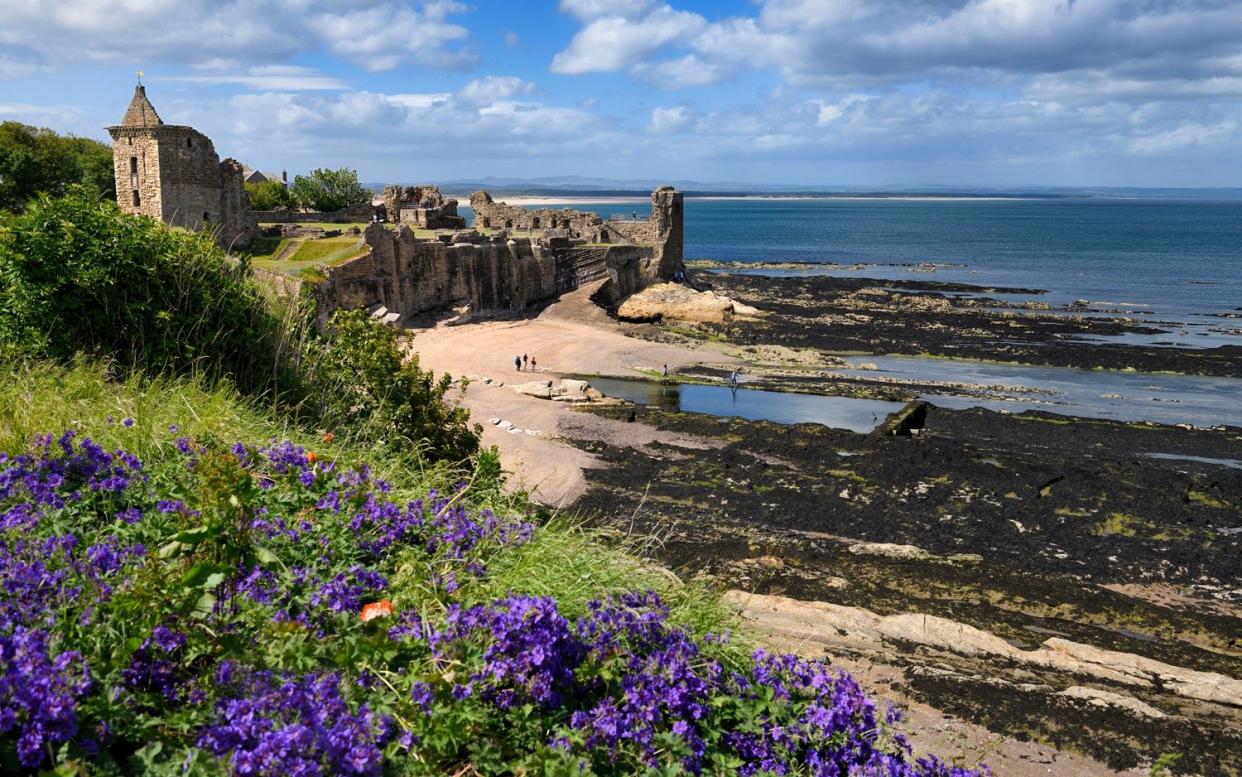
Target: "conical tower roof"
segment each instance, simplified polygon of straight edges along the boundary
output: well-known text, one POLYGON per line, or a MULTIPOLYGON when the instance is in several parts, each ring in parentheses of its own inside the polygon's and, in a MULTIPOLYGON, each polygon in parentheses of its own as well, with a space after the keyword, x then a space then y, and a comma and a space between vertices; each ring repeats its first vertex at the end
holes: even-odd
POLYGON ((152 127, 162 125, 162 121, 146 95, 144 86, 139 83, 136 88, 132 99, 122 121, 122 127, 152 127))

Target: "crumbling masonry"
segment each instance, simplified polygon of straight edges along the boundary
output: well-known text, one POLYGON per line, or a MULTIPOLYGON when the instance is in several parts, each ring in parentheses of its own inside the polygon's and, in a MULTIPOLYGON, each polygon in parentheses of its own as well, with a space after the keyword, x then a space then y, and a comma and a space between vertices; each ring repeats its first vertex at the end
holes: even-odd
MULTIPOLYGON (((389 224, 374 222, 370 203, 332 215, 286 211, 255 214, 244 191, 242 166, 232 158, 220 161, 209 138, 188 126, 164 125, 139 84, 121 124, 111 128, 118 199, 123 210, 191 229, 211 230, 225 248, 246 243, 257 230, 256 215, 267 221, 352 220, 371 222, 363 233, 364 255, 323 271, 312 290, 321 322, 335 309, 362 307, 381 310, 389 321, 447 307, 463 309, 471 316, 510 315, 584 285, 602 282, 595 298, 612 306, 652 282, 674 279, 682 272, 683 196, 668 186, 653 192, 651 212, 645 220, 605 220, 596 214, 570 210, 530 210, 497 202, 485 191, 471 196, 476 228, 467 232, 455 200, 443 197, 435 186, 385 187, 382 214, 389 224), (440 231, 434 239, 420 239, 413 229, 440 231)), ((277 284, 286 291, 302 284, 288 277, 277 284)))
POLYGON ((144 86, 138 85, 120 125, 107 128, 113 140, 114 168, 118 203, 125 212, 149 216, 172 225, 198 230, 210 230, 223 246, 245 245, 255 233, 256 226, 243 185, 242 165, 233 159, 220 160, 209 138, 191 127, 164 124, 147 98, 144 86))

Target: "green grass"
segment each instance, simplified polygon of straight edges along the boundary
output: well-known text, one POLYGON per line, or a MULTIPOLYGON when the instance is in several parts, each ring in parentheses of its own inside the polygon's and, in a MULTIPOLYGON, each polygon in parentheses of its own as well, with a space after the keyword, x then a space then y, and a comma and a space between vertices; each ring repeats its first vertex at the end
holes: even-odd
POLYGON ((322 274, 323 268, 332 267, 365 254, 367 249, 360 237, 352 235, 344 235, 339 237, 315 239, 289 238, 283 239, 273 245, 269 243, 263 245, 264 253, 251 254, 252 265, 260 269, 290 275, 322 274))
MULTIPOLYGON (((242 397, 227 385, 210 386, 202 380, 131 377, 118 379, 100 362, 81 360, 67 367, 39 361, 0 364, 0 452, 12 455, 25 451, 36 435, 74 429, 109 449, 124 448, 145 461, 161 461, 175 455, 175 438, 183 435, 202 442, 263 444, 274 439, 287 439, 315 451, 322 458, 350 465, 367 462, 377 477, 393 482, 396 501, 424 496, 431 487, 447 492, 470 474, 448 463, 428 464, 413 450, 409 455, 385 455, 351 444, 348 430, 305 429, 242 397), (325 431, 334 433, 334 441, 325 442, 325 431), (120 423, 127 418, 135 419, 131 428, 120 423)), ((510 592, 554 596, 567 618, 585 613, 589 601, 620 592, 651 589, 657 591, 671 608, 673 620, 698 634, 726 632, 736 626, 736 618, 705 585, 680 583, 675 576, 640 559, 642 549, 585 528, 563 516, 543 521, 527 544, 507 549, 489 564, 489 573, 474 594, 480 598, 500 597, 510 592)), ((500 515, 538 513, 523 494, 473 494, 472 503, 500 515)), ((722 649, 721 659, 738 659, 748 652, 749 642, 737 636, 732 645, 722 649)))

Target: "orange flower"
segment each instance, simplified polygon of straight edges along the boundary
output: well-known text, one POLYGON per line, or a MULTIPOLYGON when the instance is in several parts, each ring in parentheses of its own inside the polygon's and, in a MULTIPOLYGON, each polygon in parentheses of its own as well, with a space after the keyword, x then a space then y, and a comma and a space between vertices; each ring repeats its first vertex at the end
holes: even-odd
POLYGON ((313 451, 307 452, 307 460, 309 464, 315 464, 317 460, 317 454, 313 451))
POLYGON ((361 611, 360 617, 363 622, 368 622, 374 619, 394 614, 394 608, 390 600, 385 599, 380 601, 366 604, 361 611))
POLYGON ((322 439, 324 443, 329 444, 333 442, 335 438, 334 433, 328 432, 323 435, 322 439))

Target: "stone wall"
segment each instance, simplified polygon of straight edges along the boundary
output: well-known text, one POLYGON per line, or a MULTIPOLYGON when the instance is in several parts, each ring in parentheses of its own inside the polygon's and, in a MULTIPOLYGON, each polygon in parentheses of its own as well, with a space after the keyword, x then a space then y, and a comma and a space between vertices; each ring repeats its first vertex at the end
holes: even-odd
POLYGON ((651 249, 635 246, 584 247, 564 245, 555 247, 525 239, 486 239, 453 243, 437 240, 419 240, 405 225, 395 233, 375 223, 363 235, 370 251, 367 255, 326 270, 326 279, 314 286, 318 319, 325 322, 333 310, 381 305, 408 318, 425 312, 468 304, 471 316, 508 316, 604 277, 610 279, 603 296, 612 303, 642 287, 644 269, 654 261, 651 249))
POLYGON ((256 221, 260 223, 278 223, 287 224, 310 223, 369 223, 377 213, 377 208, 369 203, 358 203, 341 210, 328 212, 281 209, 266 211, 252 211, 256 221))
POLYGON ((684 196, 671 187, 665 186, 653 192, 651 210, 647 219, 640 221, 604 220, 597 214, 573 210, 529 209, 495 201, 489 193, 480 191, 471 195, 471 206, 475 212, 475 228, 521 230, 559 234, 599 244, 628 244, 652 247, 655 262, 645 270, 647 281, 668 280, 684 269, 683 241, 684 237, 684 196))
POLYGON ((568 209, 530 209, 495 201, 488 192, 480 191, 471 195, 470 203, 474 213, 475 227, 480 229, 513 230, 539 232, 547 230, 558 230, 567 232, 570 237, 581 238, 595 241, 604 222, 598 214, 568 209))
POLYGON ((391 185, 384 188, 383 195, 383 205, 387 220, 392 223, 405 223, 413 227, 428 229, 462 229, 466 227, 465 219, 457 214, 457 199, 446 199, 435 185, 423 185, 408 187, 391 185))

